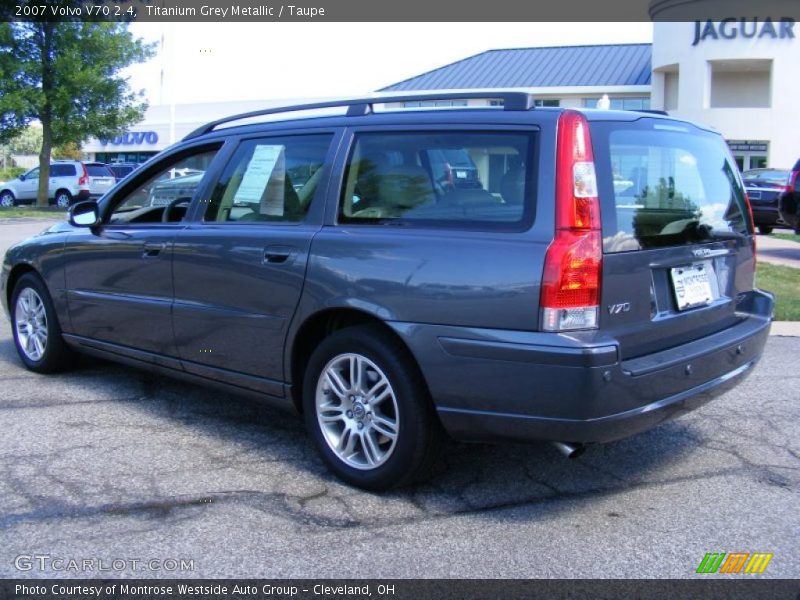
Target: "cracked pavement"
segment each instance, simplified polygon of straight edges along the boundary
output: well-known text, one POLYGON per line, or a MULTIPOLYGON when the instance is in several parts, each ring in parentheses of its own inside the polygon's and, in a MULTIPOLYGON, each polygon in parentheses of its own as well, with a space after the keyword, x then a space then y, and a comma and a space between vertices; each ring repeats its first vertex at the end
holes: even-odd
POLYGON ((15 556, 40 554, 67 559, 192 559, 194 572, 113 570, 102 577, 399 577, 692 577, 705 552, 774 552, 764 577, 800 577, 800 468, 798 338, 771 337, 756 372, 739 387, 697 411, 644 434, 613 444, 591 447, 577 460, 567 460, 549 445, 449 445, 429 482, 388 494, 370 494, 342 485, 328 474, 306 437, 301 419, 295 414, 115 364, 89 360, 72 373, 43 377, 24 370, 15 353, 7 321, 0 331, 0 577, 75 577, 101 574, 15 569, 15 556))

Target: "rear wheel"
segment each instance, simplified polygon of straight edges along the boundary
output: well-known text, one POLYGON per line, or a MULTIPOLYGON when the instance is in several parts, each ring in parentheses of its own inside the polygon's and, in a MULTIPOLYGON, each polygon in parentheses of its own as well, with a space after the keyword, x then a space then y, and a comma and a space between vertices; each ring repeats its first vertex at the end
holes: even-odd
POLYGON ((5 207, 11 207, 16 206, 16 200, 12 192, 6 190, 0 193, 0 206, 5 207))
POLYGON ((55 196, 54 202, 58 207, 63 208, 67 208, 71 205, 72 201, 72 197, 70 193, 66 190, 58 190, 55 196))
POLYGON ((404 348, 377 326, 360 326, 340 330, 324 340, 312 354, 304 377, 303 398, 306 425, 325 463, 338 477, 351 484, 365 489, 378 491, 406 484, 427 473, 434 462, 441 444, 442 432, 418 369, 404 348))
POLYGON ((759 225, 758 228, 759 232, 763 235, 767 235, 771 234, 773 230, 772 226, 759 225))
POLYGON ((10 306, 14 340, 18 354, 27 368, 35 372, 48 373, 67 369, 74 364, 75 354, 64 341, 61 335, 61 329, 49 294, 42 280, 36 274, 28 273, 21 277, 14 288, 10 306))

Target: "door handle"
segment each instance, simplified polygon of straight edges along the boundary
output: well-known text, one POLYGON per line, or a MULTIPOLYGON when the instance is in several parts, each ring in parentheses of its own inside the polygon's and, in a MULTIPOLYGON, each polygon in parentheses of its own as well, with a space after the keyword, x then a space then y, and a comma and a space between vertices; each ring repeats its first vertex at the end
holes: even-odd
POLYGON ((157 257, 160 253, 160 252, 166 248, 166 243, 157 243, 149 242, 144 244, 143 258, 148 258, 157 257))
POLYGON ((295 252, 294 248, 287 246, 270 246, 265 249, 264 256, 264 262, 271 264, 284 264, 292 257, 295 252))

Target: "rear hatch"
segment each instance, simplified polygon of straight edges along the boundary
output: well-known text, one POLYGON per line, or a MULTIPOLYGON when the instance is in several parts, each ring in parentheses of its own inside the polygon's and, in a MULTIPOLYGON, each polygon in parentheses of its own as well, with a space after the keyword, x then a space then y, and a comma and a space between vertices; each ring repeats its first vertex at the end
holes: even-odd
POLYGON ((637 357, 680 345, 730 327, 742 319, 735 310, 744 293, 752 289, 755 267, 752 225, 739 172, 722 137, 682 121, 645 117, 630 121, 591 120, 591 134, 595 155, 602 222, 603 248, 603 271, 599 325, 601 331, 619 340, 622 360, 637 357))
POLYGON ((116 179, 114 175, 106 165, 95 163, 96 164, 88 163, 85 165, 87 170, 89 191, 91 195, 103 195, 114 186, 116 179))

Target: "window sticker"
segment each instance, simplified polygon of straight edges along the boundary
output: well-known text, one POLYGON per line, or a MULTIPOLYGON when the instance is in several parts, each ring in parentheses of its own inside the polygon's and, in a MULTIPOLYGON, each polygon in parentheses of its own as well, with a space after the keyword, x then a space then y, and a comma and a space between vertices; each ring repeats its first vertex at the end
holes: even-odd
POLYGON ((283 216, 284 212, 285 172, 285 145, 257 145, 234 198, 234 203, 260 203, 259 211, 261 215, 274 216, 283 216))

